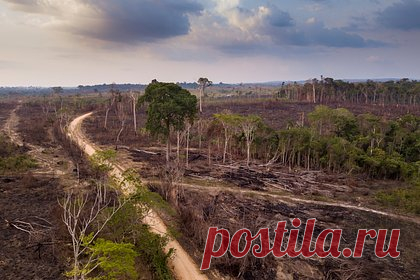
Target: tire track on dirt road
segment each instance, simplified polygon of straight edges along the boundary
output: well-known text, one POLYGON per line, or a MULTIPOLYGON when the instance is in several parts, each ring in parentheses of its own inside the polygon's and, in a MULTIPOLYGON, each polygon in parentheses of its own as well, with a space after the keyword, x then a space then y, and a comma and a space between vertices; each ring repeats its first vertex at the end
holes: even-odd
POLYGON ((50 175, 54 177, 59 175, 63 175, 66 173, 64 171, 57 169, 54 163, 49 156, 44 154, 46 149, 40 146, 25 142, 22 138, 18 131, 18 127, 20 120, 20 118, 17 113, 22 107, 22 101, 19 101, 19 104, 12 110, 3 127, 4 133, 9 137, 11 142, 19 146, 26 146, 30 150, 26 153, 32 157, 39 163, 42 170, 35 170, 33 174, 44 175, 50 175))
MULTIPOLYGON (((189 255, 176 240, 171 239, 165 249, 167 253, 170 248, 175 248, 175 254, 170 261, 170 265, 175 275, 175 279, 198 280, 202 280, 209 279, 198 268, 196 264, 189 255)), ((92 112, 75 118, 70 124, 68 128, 68 136, 79 145, 87 155, 92 156, 95 152, 101 150, 88 141, 81 130, 81 125, 84 119, 85 119, 92 115, 92 112)), ((168 232, 167 228, 159 216, 153 211, 150 212, 143 221, 150 226, 153 232, 162 235, 168 232)), ((121 180, 123 170, 120 166, 112 165, 114 167, 110 174, 121 180)), ((133 188, 128 185, 123 189, 123 193, 127 194, 133 191, 133 188)))
POLYGON ((21 107, 23 105, 19 104, 11 111, 11 112, 4 125, 3 130, 8 137, 9 137, 11 141, 19 146, 23 146, 23 142, 20 136, 17 132, 17 126, 19 122, 19 119, 16 113, 21 107))

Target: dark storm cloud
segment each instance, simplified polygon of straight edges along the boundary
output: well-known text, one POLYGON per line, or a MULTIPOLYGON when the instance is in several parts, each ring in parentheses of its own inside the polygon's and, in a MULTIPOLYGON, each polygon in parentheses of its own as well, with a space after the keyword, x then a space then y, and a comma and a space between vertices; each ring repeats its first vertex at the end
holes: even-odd
MULTIPOLYGON (((269 15, 264 20, 264 24, 255 32, 262 34, 267 35, 271 38, 275 45, 280 46, 290 45, 293 46, 320 46, 340 48, 358 48, 381 47, 385 46, 386 44, 378 41, 366 39, 355 33, 355 30, 340 28, 328 28, 321 22, 317 22, 314 17, 313 22, 309 22, 302 24, 296 24, 296 20, 292 18, 288 12, 280 10, 276 5, 271 4, 267 6, 270 11, 269 15)), ((255 43, 248 43, 239 49, 245 50, 250 49, 255 49, 255 43)), ((234 42, 233 46, 238 46, 237 42, 234 42)), ((325 2, 330 0, 321 0, 325 2)))
POLYGON ((388 28, 393 28, 403 30, 407 30, 420 29, 420 1, 412 0, 403 0, 402 2, 396 3, 388 7, 384 11, 380 12, 377 18, 377 22, 381 25, 388 28))
POLYGON ((87 29, 80 32, 106 41, 111 41, 131 43, 141 41, 150 41, 188 34, 190 29, 190 24, 188 14, 201 12, 202 8, 198 3, 186 0, 159 0, 161 1, 145 0, 137 1, 129 0, 119 1, 118 4, 110 4, 114 1, 103 1, 96 0, 95 5, 101 9, 104 14, 102 16, 102 26, 95 30, 91 30, 87 29))
MULTIPOLYGON (((90 7, 93 11, 92 16, 88 17, 73 15, 70 22, 66 22, 62 28, 67 32, 101 40, 122 43, 127 43, 148 42, 188 34, 190 30, 189 14, 199 13, 203 8, 202 6, 193 0, 122 0, 118 1, 110 0, 74 0, 74 4, 81 4, 90 7)), ((47 1, 13 0, 4 0, 13 4, 12 7, 27 12, 47 14, 54 16, 58 19, 66 19, 65 10, 56 9, 61 5, 56 3, 52 4, 47 1)))
POLYGON ((337 28, 328 28, 320 23, 315 23, 303 26, 297 29, 295 28, 285 28, 287 29, 273 28, 267 29, 265 32, 270 35, 275 43, 281 45, 310 46, 320 46, 342 48, 357 48, 380 47, 386 46, 382 42, 366 39, 359 35, 337 28))

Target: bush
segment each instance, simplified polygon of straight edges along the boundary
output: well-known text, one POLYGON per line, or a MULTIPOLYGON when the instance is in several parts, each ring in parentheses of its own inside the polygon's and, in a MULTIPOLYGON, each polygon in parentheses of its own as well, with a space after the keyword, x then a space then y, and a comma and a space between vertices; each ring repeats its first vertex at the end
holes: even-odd
POLYGON ((24 172, 29 170, 29 169, 37 167, 37 162, 28 155, 24 154, 25 148, 16 145, 10 142, 8 138, 3 135, 0 135, 0 174, 8 173, 13 172, 24 172))
POLYGON ((89 252, 95 261, 91 265, 92 268, 99 267, 106 275, 92 278, 96 280, 127 279, 138 279, 138 275, 135 266, 135 259, 138 255, 134 249, 134 245, 129 243, 117 243, 99 238, 89 247, 89 252))
POLYGON ((112 240, 115 242, 134 243, 134 249, 144 263, 148 264, 156 279, 162 280, 173 279, 172 274, 168 266, 168 262, 174 251, 170 249, 169 253, 165 253, 164 249, 168 242, 168 237, 161 237, 160 235, 150 232, 149 226, 141 223, 145 213, 133 202, 128 202, 118 211, 107 225, 107 229, 103 236, 107 239, 112 240))
POLYGON ((377 201, 386 206, 398 208, 408 212, 416 214, 420 214, 420 181, 417 181, 412 187, 408 188, 398 188, 398 189, 386 192, 385 191, 379 192, 376 196, 377 201))
POLYGON ((26 155, 16 155, 18 156, 13 156, 4 158, 0 158, 0 173, 17 172, 24 172, 29 170, 29 169, 37 167, 37 164, 33 159, 26 155))
POLYGON ((168 242, 168 237, 161 237, 160 235, 150 232, 148 225, 141 225, 142 229, 137 237, 136 246, 137 251, 144 260, 149 263, 154 273, 156 278, 162 280, 166 280, 173 279, 172 274, 168 266, 168 262, 175 250, 171 248, 168 253, 164 253, 164 249, 168 242))

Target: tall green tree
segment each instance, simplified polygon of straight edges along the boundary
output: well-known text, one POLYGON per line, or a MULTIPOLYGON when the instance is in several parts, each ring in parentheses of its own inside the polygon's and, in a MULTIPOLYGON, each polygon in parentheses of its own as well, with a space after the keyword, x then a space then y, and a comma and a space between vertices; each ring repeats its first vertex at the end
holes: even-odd
POLYGON ((185 127, 187 122, 193 122, 197 114, 197 98, 188 91, 173 83, 165 83, 154 81, 149 84, 145 91, 145 94, 139 98, 139 104, 148 103, 147 113, 146 128, 153 136, 161 136, 165 138, 167 142, 166 157, 167 162, 169 162, 171 146, 170 140, 171 132, 182 131, 185 127))

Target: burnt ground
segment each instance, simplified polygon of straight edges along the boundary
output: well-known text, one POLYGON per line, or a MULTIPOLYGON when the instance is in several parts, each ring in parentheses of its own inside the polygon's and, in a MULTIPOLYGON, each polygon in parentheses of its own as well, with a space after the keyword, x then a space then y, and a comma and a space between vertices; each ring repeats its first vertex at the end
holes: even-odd
MULTIPOLYGON (((379 191, 395 188, 397 183, 399 187, 406 183, 393 181, 369 179, 362 175, 354 175, 350 176, 345 174, 328 173, 321 171, 309 171, 302 169, 290 169, 279 165, 264 166, 252 165, 248 168, 244 168, 240 163, 225 164, 214 162, 209 167, 207 158, 196 151, 191 151, 190 156, 189 168, 183 170, 184 174, 183 183, 211 186, 217 186, 223 189, 236 188, 248 191, 257 191, 262 193, 271 194, 292 195, 297 197, 321 201, 339 201, 365 207, 380 209, 384 208, 374 200, 375 194, 379 191)), ((164 155, 157 149, 140 150, 123 148, 119 150, 122 163, 128 159, 132 166, 137 168, 142 178, 149 180, 159 180, 161 167, 165 164, 164 155), (151 154, 146 152, 156 153, 151 154)))
MULTIPOLYGON (((6 116, 9 121, 13 133, 19 143, 23 142, 24 150, 37 161, 38 167, 25 174, 10 174, 0 177, 0 247, 0 279, 67 279, 63 274, 69 270, 72 253, 70 239, 61 217, 62 210, 57 201, 64 195, 65 190, 72 188, 78 184, 75 162, 79 164, 80 178, 82 182, 90 180, 93 176, 87 159, 78 147, 60 134, 58 125, 54 123, 55 115, 43 115, 41 104, 34 102, 27 102, 18 107, 10 105, 5 112, 9 113, 17 107, 16 114, 13 118, 6 116), (28 229, 27 223, 31 223, 38 234, 32 235, 15 227, 16 226, 28 229), (40 229, 43 234, 39 234, 40 229)), ((142 279, 153 279, 149 266, 144 261, 138 260, 138 268, 142 279)))
POLYGON ((261 196, 253 196, 239 195, 234 192, 221 192, 203 195, 202 191, 185 190, 182 211, 188 211, 188 221, 184 221, 185 227, 182 231, 184 235, 182 240, 187 244, 196 249, 196 259, 199 264, 204 248, 204 232, 211 226, 228 229, 232 235, 237 230, 245 227, 249 229, 255 234, 259 228, 270 227, 272 239, 277 222, 282 221, 287 221, 290 229, 290 223, 293 218, 300 218, 303 223, 299 228, 301 231, 300 238, 302 238, 306 219, 317 218, 314 237, 325 228, 343 228, 343 238, 339 248, 353 248, 358 228, 375 229, 401 229, 399 248, 401 252, 400 258, 394 259, 387 257, 381 260, 374 255, 374 242, 368 240, 361 259, 346 259, 342 257, 338 259, 326 258, 327 259, 313 258, 309 259, 299 258, 294 259, 286 257, 276 260, 272 256, 265 259, 258 259, 251 257, 239 260, 227 255, 220 259, 214 259, 211 266, 226 274, 243 279, 276 279, 419 279, 420 273, 418 266, 418 260, 420 245, 417 241, 420 236, 420 225, 400 221, 371 213, 367 214, 363 212, 336 207, 312 204, 292 203, 285 203, 272 198, 265 198, 261 196))
MULTIPOLYGON (((296 169, 290 170, 280 165, 274 165, 267 168, 255 165, 249 170, 240 167, 244 163, 238 162, 222 166, 221 154, 223 145, 219 143, 218 148, 213 147, 211 168, 209 167, 206 148, 204 143, 201 153, 197 150, 198 146, 198 139, 192 138, 190 146, 190 167, 185 172, 188 179, 214 182, 231 184, 247 189, 270 192, 284 192, 296 195, 310 196, 314 198, 323 200, 327 199, 341 200, 363 205, 379 207, 374 198, 375 193, 381 190, 386 190, 405 185, 401 182, 369 179, 362 175, 351 175, 296 169)), ((226 109, 239 114, 256 114, 261 116, 268 125, 275 129, 285 128, 287 123, 300 121, 302 111, 306 114, 314 110, 317 104, 302 102, 292 102, 276 101, 272 99, 258 100, 242 98, 244 99, 215 99, 204 102, 203 112, 203 118, 209 118, 214 114, 226 109)), ((159 175, 159 169, 164 161, 164 144, 160 144, 156 140, 141 132, 136 135, 133 130, 132 118, 131 114, 127 114, 127 120, 125 128, 122 133, 120 145, 130 147, 128 158, 135 162, 143 177, 155 177, 159 175)), ((92 142, 105 146, 113 145, 119 129, 119 122, 113 111, 109 111, 108 129, 104 129, 105 112, 100 110, 84 122, 84 129, 92 142)), ((336 103, 327 105, 334 108, 339 107, 347 108, 355 114, 371 113, 388 118, 396 118, 408 113, 415 114, 420 114, 419 107, 407 106, 376 106, 361 104, 345 104, 336 103)), ((143 127, 147 117, 143 107, 137 112, 138 128, 143 127)), ((239 156, 244 159, 244 154, 239 156)), ((173 139, 174 144, 177 139, 173 139)))
MULTIPOLYGON (((373 254, 373 243, 369 243, 364 252, 364 257, 358 260, 350 259, 291 259, 287 258, 278 260, 267 258, 262 260, 251 258, 240 260, 227 257, 212 263, 225 277, 247 279, 302 279, 418 279, 420 275, 418 262, 420 243, 415 241, 419 239, 420 230, 419 223, 345 207, 325 205, 316 201, 337 202, 372 208, 380 208, 375 203, 374 194, 380 190, 401 186, 402 182, 390 181, 368 180, 362 176, 350 176, 343 174, 330 174, 318 171, 292 170, 277 165, 268 167, 253 165, 248 169, 242 168, 239 163, 223 165, 220 158, 212 157, 212 166, 208 166, 206 152, 200 154, 193 148, 190 154, 190 166, 184 173, 182 189, 184 194, 180 214, 180 231, 183 235, 181 240, 195 258, 196 262, 200 264, 208 227, 213 226, 224 227, 232 232, 245 226, 254 232, 261 227, 274 227, 278 221, 289 220, 297 216, 304 221, 311 218, 317 218, 319 230, 327 228, 343 228, 345 240, 341 245, 353 247, 358 228, 391 229, 401 229, 401 237, 399 247, 402 256, 395 260, 390 258, 378 259, 373 254), (294 202, 286 197, 302 198, 310 201, 302 202, 294 202)), ((164 161, 162 145, 143 134, 135 135, 129 120, 120 144, 127 147, 119 150, 119 161, 123 167, 134 167, 138 169, 142 177, 149 181, 158 181, 164 161)), ((265 121, 275 128, 283 128, 289 122, 294 122, 299 119, 301 112, 311 112, 315 105, 307 103, 231 102, 213 102, 204 108, 204 114, 209 116, 224 109, 243 114, 261 114, 265 121)), ((103 128, 104 114, 102 110, 86 121, 84 127, 86 133, 92 141, 105 147, 112 147, 118 126, 115 116, 110 115, 108 130, 103 128)), ((412 108, 394 107, 385 109, 379 106, 346 107, 357 114, 370 112, 392 118, 408 113, 412 108)), ((145 114, 142 110, 139 114, 139 128, 144 124, 145 114)))
MULTIPOLYGON (((63 188, 74 182, 74 176, 70 175, 61 177, 71 168, 70 162, 58 145, 54 144, 54 149, 47 150, 34 144, 41 144, 45 147, 52 147, 53 140, 50 132, 48 134, 46 122, 33 117, 29 114, 22 114, 18 111, 9 122, 11 132, 14 136, 25 139, 17 133, 18 127, 29 128, 37 127, 38 142, 27 136, 24 147, 15 147, 18 151, 27 153, 37 161, 38 167, 32 169, 28 172, 13 172, 0 176, 0 279, 65 279, 64 274, 66 267, 68 250, 65 230, 60 215, 62 211, 57 202, 63 194, 63 188)), ((1 110, 2 119, 8 120, 11 112, 17 104, 0 105, 8 110, 1 110)), ((28 130, 28 136, 33 134, 28 130)))
MULTIPOLYGON (((185 172, 188 179, 197 180, 203 184, 207 180, 224 184, 230 184, 247 189, 270 192, 284 192, 296 195, 310 196, 321 200, 330 199, 347 201, 358 204, 379 207, 374 198, 375 193, 382 190, 386 190, 405 185, 402 181, 372 180, 360 174, 352 175, 303 170, 298 168, 291 170, 280 165, 273 165, 269 167, 263 167, 254 164, 250 170, 242 168, 244 162, 237 162, 223 166, 221 158, 222 144, 213 147, 211 168, 208 164, 207 152, 204 143, 201 154, 198 150, 198 139, 193 138, 190 145, 192 148, 189 156, 190 166, 185 172)), ((275 129, 285 128, 288 123, 300 121, 302 111, 306 113, 312 112, 317 104, 302 102, 286 102, 269 99, 265 100, 241 99, 227 99, 219 100, 215 99, 204 103, 203 118, 209 118, 214 114, 226 109, 238 114, 259 114, 265 122, 275 129)), ((128 158, 134 162, 143 177, 155 177, 159 175, 159 169, 164 161, 164 145, 140 131, 137 135, 133 132, 132 116, 128 113, 126 125, 121 135, 120 145, 129 149, 128 158)), ((108 147, 115 144, 115 139, 120 127, 114 112, 110 110, 107 129, 104 128, 105 112, 101 110, 85 121, 83 127, 92 142, 108 147)), ((389 106, 385 107, 360 104, 346 104, 334 103, 327 106, 347 108, 355 114, 372 113, 388 118, 396 118, 408 113, 420 114, 419 107, 405 106, 389 106)), ((143 127, 147 117, 143 107, 137 112, 138 128, 143 127)), ((239 156, 244 159, 244 154, 239 156)), ((177 139, 173 139, 174 144, 177 139)))
POLYGON ((62 196, 62 190, 57 179, 49 178, 37 178, 28 174, 23 176, 4 176, 0 177, 0 211, 1 215, 0 224, 0 279, 66 279, 63 275, 65 268, 65 253, 66 247, 63 243, 63 238, 65 235, 65 229, 61 227, 62 224, 60 215, 61 211, 57 203, 57 199, 62 196), (46 231, 41 237, 29 234, 12 226, 13 222, 20 221, 30 223, 40 223, 47 225, 40 219, 44 219, 51 223, 51 230, 46 231))
MULTIPOLYGON (((210 117, 214 114, 226 109, 238 114, 246 115, 251 114, 255 114, 261 116, 266 124, 275 129, 280 129, 285 128, 288 123, 295 123, 301 120, 303 112, 305 115, 305 123, 307 120, 307 114, 313 111, 320 104, 316 104, 305 102, 290 102, 279 100, 269 99, 257 101, 253 101, 253 99, 241 99, 231 98, 233 99, 211 100, 204 104, 203 113, 204 117, 210 117)), ((362 104, 332 103, 322 104, 333 108, 345 108, 356 115, 370 113, 388 118, 395 118, 409 113, 418 115, 420 114, 419 107, 406 106, 388 105, 386 107, 362 104)))
POLYGON ((2 128, 6 121, 10 113, 16 106, 16 104, 11 102, 0 102, 0 128, 2 128))
MULTIPOLYGON (((367 181, 363 178, 301 170, 289 172, 286 168, 272 167, 268 170, 257 166, 247 169, 236 166, 213 165, 210 169, 204 159, 198 159, 191 162, 180 185, 183 193, 180 214, 180 226, 179 231, 183 234, 181 239, 182 245, 190 249, 197 263, 201 263, 208 227, 213 226, 227 229, 233 234, 236 230, 246 227, 254 233, 260 228, 268 227, 274 230, 278 221, 290 221, 294 218, 300 218, 303 222, 312 218, 317 218, 317 231, 315 235, 324 229, 343 228, 344 238, 340 248, 353 248, 358 229, 401 229, 399 248, 402 257, 395 259, 390 258, 378 259, 374 254, 374 242, 370 241, 365 247, 363 258, 355 259, 283 258, 277 261, 273 257, 262 260, 251 258, 242 260, 226 257, 212 262, 212 267, 226 275, 241 279, 318 279, 347 279, 348 274, 353 276, 348 279, 418 279, 420 275, 417 258, 419 257, 420 243, 413 241, 420 239, 420 224, 416 218, 400 219, 397 215, 390 217, 360 210, 334 205, 323 205, 323 203, 348 204, 370 208, 375 208, 371 198, 377 190, 395 187, 395 182, 374 180, 367 181), (287 199, 290 197, 307 200, 302 202, 287 199)), ((135 166, 146 181, 155 182, 159 180, 160 166, 164 165, 163 155, 157 155, 131 150, 120 152, 120 160, 127 166, 135 166)), ((156 183, 152 183, 153 189, 159 189, 156 183)), ((303 235, 304 224, 300 227, 303 235)), ((198 156, 193 153, 191 159, 198 156)))

